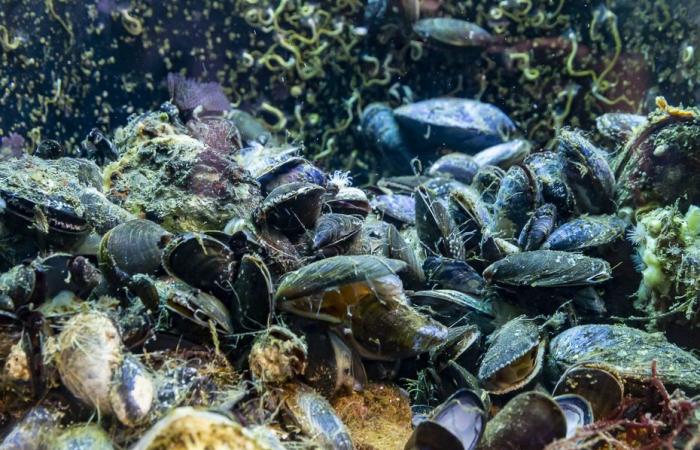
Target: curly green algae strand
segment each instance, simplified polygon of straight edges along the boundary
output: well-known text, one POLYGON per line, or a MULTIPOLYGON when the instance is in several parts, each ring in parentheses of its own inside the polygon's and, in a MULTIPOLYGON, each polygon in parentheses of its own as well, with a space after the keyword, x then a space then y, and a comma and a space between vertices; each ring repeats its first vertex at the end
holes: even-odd
POLYGON ((49 13, 53 18, 59 22, 59 23, 69 35, 69 45, 71 46, 75 43, 75 39, 71 23, 66 21, 56 12, 55 7, 53 0, 45 0, 45 5, 49 13))
POLYGON ((122 25, 127 32, 133 36, 137 36, 143 33, 143 25, 140 19, 130 14, 129 10, 123 8, 120 12, 120 16, 122 25))
POLYGON ((321 152, 314 156, 314 160, 317 161, 331 155, 333 150, 329 147, 325 148, 331 134, 337 134, 346 130, 350 125, 354 119, 353 104, 359 100, 360 94, 356 89, 350 98, 345 101, 345 108, 347 117, 344 121, 332 128, 325 131, 322 135, 321 152))
POLYGON ((286 127, 287 121, 286 117, 282 111, 266 102, 261 103, 261 109, 270 113, 277 119, 275 123, 271 124, 268 123, 268 126, 272 131, 277 132, 282 131, 286 127))
POLYGON ((8 53, 17 49, 21 44, 21 40, 17 37, 12 37, 8 29, 4 25, 0 25, 0 43, 4 51, 8 53))

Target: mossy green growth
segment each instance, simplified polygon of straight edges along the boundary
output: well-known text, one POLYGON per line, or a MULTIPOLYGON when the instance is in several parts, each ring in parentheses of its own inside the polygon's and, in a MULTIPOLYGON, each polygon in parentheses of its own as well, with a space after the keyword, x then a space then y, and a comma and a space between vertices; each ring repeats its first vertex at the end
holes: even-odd
POLYGON ((189 134, 187 128, 161 112, 152 112, 133 118, 126 126, 115 132, 115 143, 120 152, 120 158, 104 169, 104 187, 110 199, 118 203, 134 214, 155 221, 172 232, 214 229, 221 229, 233 217, 248 218, 255 206, 261 201, 259 186, 253 177, 236 162, 233 155, 210 147, 189 134))
POLYGON ((665 313, 677 312, 676 316, 683 317, 692 324, 698 324, 698 296, 700 292, 700 207, 690 206, 685 214, 681 213, 676 205, 651 210, 638 216, 638 223, 634 235, 642 273, 642 280, 638 294, 637 307, 643 310, 651 317, 656 317, 665 313))

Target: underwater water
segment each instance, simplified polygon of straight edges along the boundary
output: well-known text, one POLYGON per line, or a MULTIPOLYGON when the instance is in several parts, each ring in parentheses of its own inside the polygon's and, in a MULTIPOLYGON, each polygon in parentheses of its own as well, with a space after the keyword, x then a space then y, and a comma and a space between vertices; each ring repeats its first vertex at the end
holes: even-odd
POLYGON ((700 0, 84 0, 0 0, 0 449, 240 449, 318 448, 435 450, 700 449, 700 67, 700 0))

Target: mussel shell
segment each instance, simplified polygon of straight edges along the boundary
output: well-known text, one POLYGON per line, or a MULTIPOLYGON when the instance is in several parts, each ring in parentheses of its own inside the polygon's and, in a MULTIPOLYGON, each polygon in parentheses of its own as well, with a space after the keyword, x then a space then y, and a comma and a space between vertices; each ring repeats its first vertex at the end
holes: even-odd
POLYGON ((567 180, 574 193, 576 200, 576 209, 581 212, 595 214, 608 213, 613 211, 615 207, 614 201, 615 191, 615 176, 607 161, 605 153, 588 140, 578 131, 564 129, 560 131, 558 150, 564 158, 564 168, 567 180))
POLYGON ((296 156, 292 156, 282 160, 271 163, 262 173, 258 175, 257 179, 261 186, 262 194, 267 195, 273 190, 279 186, 293 182, 305 182, 317 184, 320 186, 325 186, 326 176, 322 171, 303 158, 296 156))
POLYGON ((682 203, 697 204, 700 199, 700 187, 697 183, 689 181, 697 171, 700 161, 698 157, 697 149, 700 145, 700 119, 696 113, 691 111, 682 111, 676 114, 665 112, 651 116, 648 124, 638 130, 621 151, 614 163, 617 182, 617 203, 622 206, 631 205, 638 208, 653 204, 668 205, 680 198, 682 203))
POLYGON ((465 259, 465 246, 458 228, 448 211, 447 206, 439 200, 434 199, 433 195, 425 186, 420 186, 416 191, 416 228, 420 241, 427 250, 432 253, 457 259, 465 259))
POLYGON ((290 387, 284 403, 289 414, 302 432, 315 440, 324 448, 331 448, 339 450, 353 450, 353 445, 348 431, 327 400, 313 390, 303 385, 296 385, 290 387))
POLYGON ((556 336, 550 343, 547 362, 549 370, 555 375, 576 364, 582 364, 599 367, 612 371, 621 377, 625 382, 627 387, 633 387, 650 379, 652 368, 652 360, 656 361, 657 376, 669 389, 678 388, 690 395, 700 394, 700 360, 690 353, 668 342, 662 334, 646 332, 626 326, 597 324, 575 326, 556 336))
POLYGON ((337 334, 324 326, 305 327, 304 335, 308 348, 308 363, 304 375, 304 380, 312 387, 328 398, 343 390, 347 391, 360 390, 367 382, 366 373, 359 357, 337 334))
POLYGON ((472 154, 491 146, 504 142, 515 130, 515 124, 500 109, 493 105, 473 100, 457 98, 435 98, 402 106, 396 109, 394 113, 402 131, 417 145, 425 145, 433 148, 446 147, 462 152, 472 154))
POLYGON ((256 436, 248 429, 221 414, 187 407, 179 407, 172 410, 149 429, 130 449, 135 450, 154 450, 159 448, 168 447, 172 444, 191 446, 193 448, 235 448, 261 450, 272 450, 280 447, 271 445, 256 436))
POLYGON ((162 264, 168 274, 179 279, 192 286, 223 299, 228 298, 230 291, 228 287, 234 275, 236 261, 235 256, 229 247, 219 240, 204 233, 185 233, 173 238, 164 249, 162 253, 162 264))
POLYGON ((538 181, 529 170, 520 166, 512 166, 501 181, 500 187, 494 205, 494 220, 493 231, 499 233, 499 237, 508 239, 517 237, 529 218, 531 213, 541 204, 541 193, 538 181))
POLYGON ((624 398, 624 384, 616 374, 599 367, 587 367, 583 365, 579 366, 573 365, 563 374, 552 391, 554 396, 559 396, 567 394, 575 394, 584 398, 590 403, 593 416, 596 420, 603 420, 609 417, 621 405, 624 398))
MULTIPOLYGON (((471 369, 476 361, 477 356, 480 349, 481 333, 476 325, 465 325, 463 326, 453 326, 448 329, 448 337, 445 343, 438 346, 430 351, 430 360, 439 370, 443 370, 451 362, 457 363, 462 367, 467 367, 471 369)), ((478 388, 478 383, 474 377, 475 382, 473 388, 478 388)))
POLYGON ((271 275, 265 263, 259 256, 252 254, 246 254, 241 259, 237 278, 233 286, 233 293, 229 305, 235 329, 247 331, 263 329, 268 325, 271 312, 274 308, 272 299, 274 291, 271 275))
POLYGON ((482 294, 485 287, 485 282, 481 275, 465 261, 441 257, 435 257, 431 256, 426 258, 423 264, 423 269, 427 278, 428 286, 454 290, 467 294, 478 296, 482 294))
POLYGON ((479 366, 478 379, 490 392, 499 395, 521 389, 538 376, 542 366, 546 343, 542 337, 538 325, 532 320, 520 317, 512 320, 505 324, 488 339, 490 343, 479 366))
POLYGON ((411 172, 411 161, 414 156, 401 131, 391 108, 381 103, 371 103, 363 110, 360 121, 362 131, 367 143, 377 150, 383 162, 382 167, 390 173, 395 174, 407 174, 411 172))
POLYGON ((308 359, 307 346, 303 339, 298 336, 288 328, 281 326, 273 325, 257 335, 248 356, 248 364, 252 377, 267 385, 276 385, 288 382, 304 373, 308 359))
POLYGON ((94 228, 97 233, 103 234, 118 225, 137 218, 132 213, 109 201, 103 193, 94 188, 85 188, 80 195, 80 200, 85 210, 85 215, 86 219, 94 228))
POLYGON ((494 203, 502 180, 505 176, 506 172, 498 166, 486 165, 481 167, 477 172, 472 183, 472 187, 478 191, 483 202, 490 205, 494 203))
POLYGON ((612 278, 612 273, 609 263, 601 259, 573 253, 550 250, 536 250, 528 252, 523 252, 509 255, 486 268, 483 275, 487 282, 510 286, 535 287, 553 287, 586 286, 600 283, 612 278))
POLYGON ((537 208, 523 228, 518 239, 518 244, 524 251, 537 250, 542 244, 550 235, 556 224, 556 208, 553 204, 547 203, 537 208))
POLYGON ((542 190, 543 202, 555 204, 559 217, 569 217, 574 211, 576 202, 574 194, 569 184, 564 175, 564 166, 563 157, 559 154, 551 152, 538 152, 532 154, 526 158, 525 164, 532 172, 539 182, 542 190))
POLYGON ((591 404, 584 398, 575 394, 567 394, 565 395, 555 396, 554 399, 562 410, 566 418, 567 426, 567 432, 566 437, 570 437, 574 435, 577 429, 589 425, 594 421, 591 404))
POLYGON ((364 223, 361 236, 358 245, 350 249, 349 254, 363 255, 367 254, 386 257, 392 259, 400 260, 406 263, 406 269, 399 274, 406 285, 412 288, 417 288, 422 287, 425 280, 425 276, 414 247, 411 246, 394 225, 380 221, 369 221, 364 223))
POLYGON ((422 38, 428 40, 447 45, 457 47, 483 47, 488 45, 494 41, 494 37, 484 29, 471 22, 452 18, 442 17, 428 18, 418 20, 413 26, 413 31, 422 38))
POLYGON ((7 272, 0 274, 0 303, 1 309, 8 311, 14 311, 16 307, 34 301, 44 300, 45 294, 37 280, 37 273, 34 267, 29 264, 21 264, 13 267, 7 272))
POLYGON ((367 296, 352 308, 351 325, 353 337, 365 352, 362 356, 379 359, 397 359, 410 357, 427 352, 432 348, 446 341, 448 334, 448 329, 441 324, 419 313, 413 307, 397 301, 381 301, 372 296, 367 296))
POLYGON ((275 294, 275 302, 282 302, 322 292, 346 284, 377 279, 387 275, 392 275, 406 268, 406 262, 377 256, 363 255, 356 256, 338 256, 324 259, 307 265, 284 276, 275 294))
POLYGON ((361 230, 363 223, 361 218, 354 216, 342 214, 329 213, 321 216, 318 220, 314 231, 312 248, 316 251, 320 251, 325 255, 333 256, 344 253, 361 230))
POLYGON ((457 226, 466 251, 469 251, 478 245, 482 238, 482 234, 483 230, 492 228, 493 224, 493 219, 490 210, 478 194, 472 190, 455 190, 450 193, 448 204, 448 209, 450 216, 457 226))
POLYGON ((170 233, 155 223, 144 219, 136 219, 119 225, 112 229, 104 235, 100 244, 99 257, 100 267, 107 276, 114 282, 120 283, 136 274, 156 274, 161 267, 161 260, 162 250, 171 237, 170 233))
POLYGON ((415 201, 412 196, 401 194, 383 194, 374 197, 371 203, 373 208, 378 215, 380 219, 385 220, 399 227, 406 224, 411 225, 415 224, 415 201))
POLYGON ((28 410, 21 419, 8 430, 0 443, 0 448, 11 450, 18 450, 40 448, 51 438, 50 433, 53 430, 59 425, 62 414, 58 411, 52 410, 41 404, 40 404, 28 410))
POLYGON ((331 198, 326 198, 324 205, 330 212, 334 213, 350 215, 361 217, 367 217, 372 210, 372 206, 367 196, 363 190, 355 187, 343 187, 331 198))
POLYGON ((596 129, 601 135, 616 143, 624 143, 633 135, 636 128, 641 127, 647 124, 647 118, 642 115, 627 113, 606 113, 596 117, 596 129))
POLYGON ((160 279, 155 281, 155 284, 162 306, 186 320, 189 324, 193 323, 197 325, 208 333, 210 329, 210 320, 214 325, 217 331, 225 335, 234 332, 229 311, 220 300, 213 296, 180 281, 175 279, 160 279))
POLYGON ((441 157, 430 166, 428 173, 432 176, 445 176, 454 178, 456 180, 466 184, 470 184, 479 167, 472 157, 466 154, 457 152, 453 152, 441 157))
POLYGON ((415 429, 404 448, 406 450, 424 450, 457 449, 472 450, 476 448, 486 423, 486 413, 481 399, 474 393, 467 389, 460 389, 432 412, 429 419, 420 423, 415 429))
POLYGON ((305 182, 293 182, 277 187, 269 193, 256 213, 256 223, 269 225, 284 232, 296 232, 313 228, 321 212, 322 203, 321 198, 325 192, 324 188, 316 184, 305 182))
POLYGON ((99 425, 93 424, 83 424, 74 426, 61 431, 58 435, 52 437, 50 447, 53 450, 85 450, 89 449, 100 450, 112 450, 114 447, 109 436, 99 425))
POLYGON ((474 155, 474 162, 483 167, 488 165, 502 167, 505 171, 515 164, 521 164, 530 153, 532 145, 527 141, 520 138, 487 148, 474 155))
POLYGON ((493 318, 493 312, 489 303, 481 299, 462 292, 451 290, 441 289, 443 290, 434 290, 418 291, 410 294, 411 303, 418 308, 424 311, 437 321, 447 326, 452 326, 468 321, 471 323, 478 323, 489 320, 493 318))
POLYGON ((146 368, 133 355, 127 354, 114 375, 112 387, 109 394, 111 407, 114 414, 121 423, 127 426, 134 426, 146 420, 154 401, 155 387, 153 379, 146 368))
POLYGON ((487 424, 477 450, 500 450, 512 448, 522 450, 541 450, 552 441, 565 437, 567 429, 566 417, 555 401, 547 395, 535 391, 531 391, 520 394, 509 401, 487 424))
POLYGON ((572 220, 561 225, 550 234, 542 245, 541 249, 557 250, 575 252, 582 251, 603 246, 611 243, 624 237, 624 234, 627 227, 627 222, 615 216, 604 215, 602 216, 583 216, 572 220))

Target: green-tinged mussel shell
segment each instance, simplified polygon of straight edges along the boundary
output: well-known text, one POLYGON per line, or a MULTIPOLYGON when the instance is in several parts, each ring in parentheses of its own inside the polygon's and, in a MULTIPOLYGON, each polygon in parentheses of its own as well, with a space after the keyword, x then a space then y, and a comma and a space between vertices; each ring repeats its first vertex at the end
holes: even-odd
POLYGON ((601 283, 612 277, 611 266, 604 260, 568 252, 548 250, 537 250, 533 251, 511 254, 487 267, 484 272, 484 278, 492 283, 510 286, 549 287, 583 286, 601 283))
POLYGON ((406 267, 406 263, 402 261, 375 256, 360 255, 356 256, 338 256, 317 261, 287 274, 282 280, 275 294, 275 301, 282 302, 321 292, 328 289, 351 283, 373 280, 388 275, 395 274, 406 267))
POLYGON ((631 327, 616 325, 591 324, 573 327, 556 336, 550 343, 547 361, 548 368, 555 376, 573 365, 588 365, 602 367, 615 372, 629 385, 634 386, 649 380, 652 375, 652 363, 655 362, 657 376, 669 389, 678 388, 691 395, 700 393, 700 360, 692 354, 668 342, 661 333, 648 333, 631 327))
POLYGON ((477 450, 503 450, 507 449, 530 450, 540 450, 553 441, 566 436, 567 428, 565 415, 553 399, 545 394, 533 391, 520 394, 508 402, 505 407, 488 422, 477 450))

